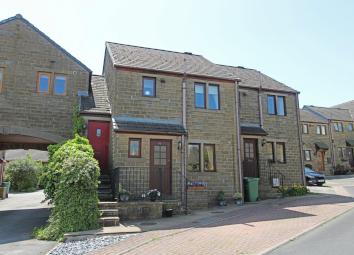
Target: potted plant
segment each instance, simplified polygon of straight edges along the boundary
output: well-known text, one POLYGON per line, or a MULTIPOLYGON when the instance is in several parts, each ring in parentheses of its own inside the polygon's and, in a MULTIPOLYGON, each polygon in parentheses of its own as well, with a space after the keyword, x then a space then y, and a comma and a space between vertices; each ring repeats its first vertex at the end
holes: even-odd
POLYGON ((156 189, 152 189, 154 190, 149 190, 146 194, 147 198, 148 196, 151 202, 155 202, 161 195, 161 193, 156 189))
POLYGON ((242 205, 242 196, 243 198, 242 193, 236 192, 233 196, 233 198, 235 202, 235 204, 240 205, 242 205))
POLYGON ((119 199, 120 201, 125 202, 129 201, 130 196, 130 192, 126 191, 128 190, 122 189, 121 190, 119 193, 119 199))
POLYGON ((225 200, 225 193, 223 191, 219 191, 217 195, 217 198, 216 198, 218 202, 218 205, 221 206, 226 206, 227 204, 225 200))

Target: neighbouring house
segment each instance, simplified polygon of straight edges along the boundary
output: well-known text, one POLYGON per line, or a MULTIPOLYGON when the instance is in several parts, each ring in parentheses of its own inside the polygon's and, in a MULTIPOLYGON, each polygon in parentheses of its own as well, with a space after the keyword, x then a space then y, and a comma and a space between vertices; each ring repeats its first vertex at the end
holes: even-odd
POLYGON ((150 189, 157 189, 161 192, 163 201, 178 206, 182 205, 191 208, 204 208, 215 204, 216 197, 219 191, 224 191, 226 199, 231 199, 234 192, 243 192, 243 177, 260 177, 260 194, 262 198, 274 196, 277 185, 304 184, 298 98, 299 92, 253 69, 218 65, 199 55, 107 42, 102 75, 92 75, 89 69, 21 16, 16 16, 0 22, 0 42, 3 47, 0 53, 0 150, 17 149, 44 149, 48 144, 57 143, 71 137, 73 108, 78 105, 80 113, 86 124, 86 134, 93 148, 101 169, 102 179, 100 190, 101 198, 112 199, 112 193, 129 192, 132 200, 139 199, 150 189))
POLYGON ((110 155, 102 158, 101 166, 108 166, 107 172, 112 168, 118 175, 119 183, 137 197, 148 189, 156 188, 161 191, 167 200, 184 198, 183 191, 187 190, 187 200, 189 207, 198 208, 214 204, 217 193, 222 190, 229 199, 235 191, 242 191, 242 177, 260 177, 261 197, 267 197, 275 195, 276 190, 272 187, 284 184, 303 183, 302 164, 298 106, 298 92, 279 82, 255 70, 238 67, 217 65, 199 55, 106 42, 103 74, 92 79, 90 96, 82 99, 82 113, 87 121, 88 135, 99 155, 110 155), (108 131, 111 135, 104 135, 104 130, 108 131))
POLYGON ((302 113, 307 113, 302 115, 302 124, 304 125, 312 123, 308 120, 317 120, 312 122, 314 127, 311 131, 310 124, 308 130, 309 134, 302 134, 304 145, 303 150, 312 152, 313 159, 308 161, 317 161, 316 166, 318 170, 323 171, 327 174, 333 174, 335 169, 340 168, 352 169, 354 165, 353 148, 354 150, 354 120, 349 110, 347 109, 331 107, 333 108, 310 106, 304 106, 302 113), (311 150, 310 144, 316 144, 311 150))
POLYGON ((33 149, 46 150, 48 144, 58 143, 72 136, 72 117, 74 107, 78 105, 78 92, 83 91, 87 93, 90 81, 91 73, 90 69, 83 64, 19 14, 0 22, 0 120, 0 150, 15 149, 33 149))

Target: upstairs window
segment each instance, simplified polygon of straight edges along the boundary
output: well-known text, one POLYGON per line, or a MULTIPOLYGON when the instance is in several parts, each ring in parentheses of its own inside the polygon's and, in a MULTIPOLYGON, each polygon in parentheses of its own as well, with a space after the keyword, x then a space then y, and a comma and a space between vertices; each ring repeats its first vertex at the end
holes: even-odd
POLYGON ((59 95, 65 95, 66 93, 66 76, 62 75, 55 75, 54 84, 54 88, 53 90, 54 94, 59 95))
POLYGON ((143 77, 143 96, 150 97, 156 97, 156 78, 150 77, 143 77))
POLYGON ((333 126, 334 126, 334 130, 337 132, 343 132, 343 124, 339 122, 338 123, 334 123, 333 126))
POLYGON ((208 88, 208 109, 218 110, 219 108, 219 86, 217 85, 209 85, 208 88))
POLYGON ((268 114, 271 115, 285 116, 286 114, 286 106, 285 97, 283 96, 268 95, 267 98, 267 106, 268 114))
POLYGON ((4 68, 0 68, 0 93, 1 93, 3 85, 4 75, 4 68))
POLYGON ((205 94, 206 84, 200 83, 195 83, 195 107, 198 108, 204 108, 206 107, 205 98, 205 94))
POLYGON ((267 104, 268 114, 272 115, 276 115, 276 105, 275 101, 276 103, 275 98, 277 97, 270 95, 269 95, 267 99, 267 104))
POLYGON ((42 93, 49 93, 49 89, 50 85, 51 75, 50 73, 40 72, 38 73, 37 86, 37 92, 42 93))
MULTIPOLYGON (((348 126, 348 131, 352 132, 353 130, 353 123, 349 123, 348 126)), ((1 87, 1 84, 0 86, 1 87)), ((1 89, 0 90, 1 92, 1 89)))
POLYGON ((303 134, 308 134, 309 133, 308 128, 308 124, 303 124, 302 127, 303 134))
POLYGON ((316 128, 316 134, 321 135, 326 135, 326 126, 324 125, 317 125, 316 128))

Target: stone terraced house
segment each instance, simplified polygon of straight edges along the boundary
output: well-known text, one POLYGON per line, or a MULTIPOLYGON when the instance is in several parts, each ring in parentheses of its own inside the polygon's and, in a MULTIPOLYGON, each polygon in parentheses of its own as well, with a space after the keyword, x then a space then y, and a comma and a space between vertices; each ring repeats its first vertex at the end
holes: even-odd
POLYGON ((354 159, 353 155, 354 141, 354 119, 349 110, 344 108, 331 107, 331 108, 311 106, 304 106, 301 112, 302 135, 304 159, 305 163, 310 165, 315 169, 323 172, 329 175, 333 174, 335 169, 342 166, 346 169, 350 169, 354 167, 354 159))
POLYGON ((262 198, 274 196, 278 185, 304 184, 299 108, 297 91, 255 70, 242 67, 234 67, 215 64, 200 55, 106 42, 102 75, 92 75, 89 69, 23 18, 17 15, 0 23, 0 150, 15 148, 36 148, 43 149, 49 144, 56 143, 69 138, 72 130, 72 114, 75 106, 79 105, 80 114, 86 120, 86 134, 95 151, 95 156, 99 162, 102 174, 106 178, 100 190, 102 197, 112 198, 112 193, 129 191, 132 200, 141 198, 142 194, 150 189, 158 189, 162 194, 162 200, 174 206, 187 203, 189 208, 204 208, 215 204, 217 193, 223 190, 227 199, 231 199, 234 193, 243 191, 243 177, 260 177, 260 194, 262 198))

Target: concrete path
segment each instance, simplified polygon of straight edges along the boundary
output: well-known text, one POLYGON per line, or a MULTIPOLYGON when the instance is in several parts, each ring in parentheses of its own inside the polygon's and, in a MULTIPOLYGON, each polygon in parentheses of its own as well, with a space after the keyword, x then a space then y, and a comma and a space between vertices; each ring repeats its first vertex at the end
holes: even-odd
POLYGON ((0 255, 13 255, 21 254, 36 255, 45 254, 56 245, 56 242, 51 242, 35 240, 31 236, 34 228, 45 224, 50 213, 49 208, 46 204, 40 203, 44 199, 44 195, 42 191, 35 191, 37 192, 9 194, 9 198, 0 201, 0 255))
POLYGON ((204 254, 259 254, 271 249, 337 216, 354 207, 354 198, 333 194, 322 194, 296 198, 279 199, 264 201, 257 204, 240 208, 230 204, 228 211, 209 211, 209 217, 188 219, 186 215, 183 222, 177 221, 177 225, 165 227, 160 221, 155 221, 160 228, 143 233, 116 244, 91 253, 96 255, 141 254, 204 254))

